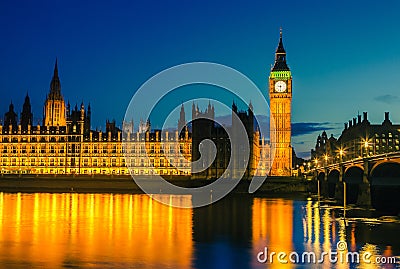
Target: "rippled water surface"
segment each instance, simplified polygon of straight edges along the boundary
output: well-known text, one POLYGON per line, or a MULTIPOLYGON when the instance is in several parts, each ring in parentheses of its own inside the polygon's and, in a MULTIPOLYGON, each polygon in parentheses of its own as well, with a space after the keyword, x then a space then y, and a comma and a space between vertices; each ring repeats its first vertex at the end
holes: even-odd
MULTIPOLYGON (((329 206, 319 206, 318 202, 287 199, 233 195, 207 207, 196 209, 184 209, 174 208, 158 203, 146 195, 112 194, 78 194, 74 193, 58 194, 14 194, 0 193, 0 268, 7 268, 398 268, 400 249, 400 222, 398 217, 364 217, 371 215, 366 211, 349 211, 346 220, 343 219, 343 208, 329 206), (363 261, 351 263, 345 262, 331 263, 326 256, 323 263, 301 263, 302 252, 315 253, 318 260, 322 252, 337 251, 338 241, 348 248, 340 253, 357 252, 361 256, 366 253, 371 253, 370 263, 363 261), (282 252, 287 254, 286 258, 287 264, 278 261, 276 255, 261 264, 256 257, 265 258, 259 253, 267 248, 268 256, 273 252, 282 252), (397 264, 376 264, 377 258, 396 257, 397 264), (294 252, 300 255, 299 263, 289 262, 289 255, 295 259, 294 252)), ((192 197, 164 195, 160 197, 167 203, 174 201, 183 205, 190 205, 192 197)))

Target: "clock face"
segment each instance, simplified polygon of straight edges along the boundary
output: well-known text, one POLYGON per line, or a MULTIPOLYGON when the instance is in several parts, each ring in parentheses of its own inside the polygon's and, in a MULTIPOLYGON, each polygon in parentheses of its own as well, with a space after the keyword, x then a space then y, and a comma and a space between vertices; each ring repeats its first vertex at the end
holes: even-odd
POLYGON ((287 87, 285 82, 283 81, 279 81, 275 83, 275 91, 280 93, 285 92, 287 87))

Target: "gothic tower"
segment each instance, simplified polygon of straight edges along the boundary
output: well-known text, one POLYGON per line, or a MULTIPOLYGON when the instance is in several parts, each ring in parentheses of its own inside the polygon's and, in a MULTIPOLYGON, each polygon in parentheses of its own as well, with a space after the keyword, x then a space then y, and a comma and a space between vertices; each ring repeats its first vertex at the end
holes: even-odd
POLYGON ((185 130, 183 130, 186 125, 185 112, 183 104, 182 103, 180 113, 180 117, 178 121, 178 131, 181 132, 185 130))
POLYGON ((31 111, 31 108, 30 99, 27 93, 23 106, 23 109, 21 115, 21 126, 23 131, 27 131, 29 125, 33 125, 33 115, 31 111))
POLYGON ((292 89, 292 79, 291 72, 286 62, 286 53, 283 46, 282 35, 282 28, 280 31, 280 40, 275 55, 275 63, 271 70, 269 80, 270 115, 270 131, 271 147, 274 151, 274 158, 270 174, 274 176, 291 176, 292 162, 291 133, 291 111, 292 89))
POLYGON ((47 97, 45 102, 44 111, 44 117, 43 126, 66 126, 66 110, 65 103, 61 94, 61 86, 60 81, 58 75, 58 71, 57 60, 56 58, 53 77, 50 84, 50 92, 47 97))
POLYGON ((17 130, 17 115, 14 110, 14 106, 12 102, 12 100, 9 106, 9 111, 5 113, 4 120, 4 126, 11 127, 13 131, 17 130))

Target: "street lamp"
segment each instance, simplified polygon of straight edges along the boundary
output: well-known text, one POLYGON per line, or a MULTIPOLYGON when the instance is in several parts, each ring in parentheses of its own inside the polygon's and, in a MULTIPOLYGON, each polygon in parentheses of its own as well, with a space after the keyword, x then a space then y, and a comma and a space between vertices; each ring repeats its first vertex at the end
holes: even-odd
POLYGON ((345 154, 345 150, 341 147, 338 152, 339 152, 339 162, 341 163, 343 159, 343 157, 345 154))
POLYGON ((324 155, 325 165, 329 164, 328 163, 328 154, 326 154, 324 155))
POLYGON ((369 149, 370 143, 368 138, 364 138, 366 139, 363 139, 363 145, 365 149, 365 157, 368 157, 369 155, 369 149))

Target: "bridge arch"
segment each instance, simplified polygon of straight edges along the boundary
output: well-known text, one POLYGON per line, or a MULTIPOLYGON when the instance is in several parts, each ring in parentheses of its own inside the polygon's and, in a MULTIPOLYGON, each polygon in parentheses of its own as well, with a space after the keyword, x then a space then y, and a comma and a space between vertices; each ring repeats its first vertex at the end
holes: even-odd
POLYGON ((362 165, 363 164, 353 164, 349 165, 345 167, 344 168, 344 176, 349 170, 350 169, 358 168, 361 169, 363 172, 364 168, 362 165))
POLYGON ((373 207, 379 210, 396 214, 398 214, 398 205, 400 202, 400 198, 398 194, 400 193, 400 162, 395 160, 383 160, 378 162, 372 167, 370 175, 371 189, 371 202, 373 207))
POLYGON ((359 194, 359 185, 363 182, 363 178, 364 170, 359 166, 350 166, 345 170, 343 178, 343 181, 346 182, 346 193, 347 193, 346 197, 347 203, 352 204, 353 204, 357 203, 357 199, 359 194))
POLYGON ((398 160, 385 160, 379 161, 373 165, 370 172, 370 176, 373 177, 393 177, 400 176, 400 159, 398 160))
POLYGON ((330 171, 328 175, 328 193, 329 197, 333 198, 335 197, 335 193, 336 185, 339 181, 340 173, 338 169, 334 169, 330 171))

